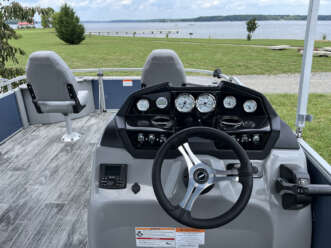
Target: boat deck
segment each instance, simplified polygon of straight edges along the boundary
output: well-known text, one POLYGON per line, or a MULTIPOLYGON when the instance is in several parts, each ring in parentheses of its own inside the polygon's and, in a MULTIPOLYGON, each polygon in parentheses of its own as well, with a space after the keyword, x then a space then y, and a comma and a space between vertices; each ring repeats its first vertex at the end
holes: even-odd
POLYGON ((65 131, 64 122, 50 125, 39 125, 31 126, 16 135, 0 146, 0 248, 18 247, 22 248, 29 247, 34 248, 41 247, 45 248, 78 247, 87 247, 87 206, 88 202, 92 154, 102 133, 104 128, 114 114, 109 113, 99 114, 94 113, 73 121, 73 130, 82 133, 82 138, 74 144, 62 143, 60 139, 65 131))

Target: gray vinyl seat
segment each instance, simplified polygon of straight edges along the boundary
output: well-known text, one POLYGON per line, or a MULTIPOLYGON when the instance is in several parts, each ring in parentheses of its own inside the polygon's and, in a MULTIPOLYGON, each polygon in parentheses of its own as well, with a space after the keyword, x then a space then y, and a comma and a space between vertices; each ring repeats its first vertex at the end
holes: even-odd
POLYGON ((88 91, 78 90, 78 85, 74 75, 62 58, 54 52, 50 51, 39 51, 31 54, 28 60, 26 71, 27 71, 27 85, 32 98, 33 103, 38 113, 60 113, 64 115, 66 120, 67 131, 66 135, 61 139, 64 141, 74 141, 79 139, 80 135, 72 132, 70 115, 74 113, 80 113, 86 105, 88 101, 88 91))
POLYGON ((167 82, 171 83, 178 84, 186 83, 186 77, 184 67, 182 62, 177 54, 173 50, 163 49, 159 49, 153 51, 148 57, 145 63, 142 74, 142 83, 147 87, 157 84, 167 82))

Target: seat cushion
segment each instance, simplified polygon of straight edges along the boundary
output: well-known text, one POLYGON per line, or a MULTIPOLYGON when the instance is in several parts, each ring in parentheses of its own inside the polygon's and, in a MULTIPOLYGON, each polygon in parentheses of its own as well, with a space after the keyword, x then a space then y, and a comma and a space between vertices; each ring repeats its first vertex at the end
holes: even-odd
POLYGON ((68 114, 73 113, 73 105, 75 105, 75 102, 73 101, 38 101, 37 103, 39 104, 40 108, 43 113, 55 113, 68 114))

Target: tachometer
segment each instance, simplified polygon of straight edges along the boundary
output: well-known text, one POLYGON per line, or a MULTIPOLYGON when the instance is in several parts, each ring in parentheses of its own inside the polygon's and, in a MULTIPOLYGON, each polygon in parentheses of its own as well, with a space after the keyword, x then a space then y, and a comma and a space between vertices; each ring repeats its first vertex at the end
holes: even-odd
POLYGON ((137 102, 137 106, 136 104, 138 110, 142 112, 144 112, 148 110, 150 106, 149 101, 146 99, 141 99, 137 102))
POLYGON ((196 106, 199 111, 199 112, 204 113, 208 113, 214 110, 216 106, 216 101, 215 97, 211 94, 209 94, 205 93, 207 94, 202 94, 197 98, 196 102, 196 106))
POLYGON ((156 101, 156 106, 160 109, 165 109, 168 105, 168 99, 165 97, 158 97, 156 101))
POLYGON ((175 104, 176 108, 179 112, 186 113, 191 112, 195 105, 195 100, 193 96, 190 94, 184 93, 177 96, 177 98, 175 100, 175 104))
POLYGON ((236 106, 237 102, 235 97, 233 96, 228 96, 224 98, 223 103, 224 107, 228 109, 232 109, 236 106))
POLYGON ((257 104, 255 100, 248 100, 244 103, 243 107, 245 111, 245 112, 250 113, 251 113, 255 112, 257 108, 257 104))

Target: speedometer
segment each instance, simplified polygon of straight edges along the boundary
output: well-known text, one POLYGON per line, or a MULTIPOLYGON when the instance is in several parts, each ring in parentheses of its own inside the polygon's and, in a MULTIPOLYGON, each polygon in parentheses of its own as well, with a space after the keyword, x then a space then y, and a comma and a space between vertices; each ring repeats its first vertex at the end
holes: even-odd
POLYGON ((202 94, 197 98, 196 102, 196 106, 199 111, 199 112, 204 113, 208 113, 214 110, 216 106, 216 101, 215 97, 211 94, 202 94))
POLYGON ((175 104, 176 108, 179 112, 186 113, 191 112, 195 105, 195 100, 193 96, 190 94, 184 93, 177 96, 177 98, 175 100, 175 104))

